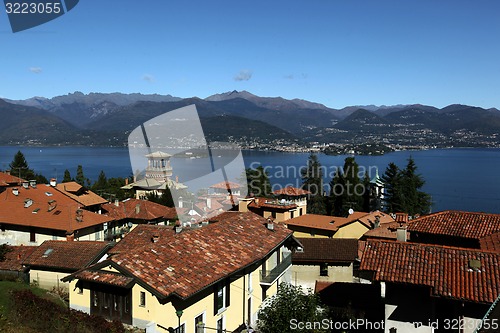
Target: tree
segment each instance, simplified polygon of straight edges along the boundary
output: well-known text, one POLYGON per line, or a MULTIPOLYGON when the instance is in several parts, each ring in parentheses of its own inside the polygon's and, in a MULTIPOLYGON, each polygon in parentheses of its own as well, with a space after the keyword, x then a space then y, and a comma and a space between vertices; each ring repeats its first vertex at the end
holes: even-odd
POLYGON ((307 323, 322 322, 327 316, 327 312, 323 307, 317 295, 311 292, 304 292, 301 286, 296 286, 283 282, 278 287, 277 294, 265 300, 258 313, 258 322, 259 332, 264 333, 274 333, 278 332, 282 333, 293 332, 327 332, 327 329, 322 329, 306 327, 302 329, 294 327, 293 323, 307 323))
POLYGON ((383 210, 390 213, 402 211, 403 205, 401 195, 401 173, 398 167, 395 163, 391 162, 387 167, 385 173, 382 175, 381 179, 384 184, 383 210))
POLYGON ((92 185, 92 189, 94 192, 106 190, 108 187, 108 182, 105 174, 103 170, 101 170, 98 177, 97 181, 92 185))
POLYGON ((302 187, 305 190, 309 191, 313 195, 323 195, 323 176, 324 176, 322 168, 318 158, 316 154, 311 153, 308 158, 307 164, 305 169, 301 169, 302 187))
POLYGON ((88 185, 90 181, 84 176, 83 169, 82 165, 78 165, 77 168, 77 172, 76 176, 75 181, 82 186, 88 186, 88 185))
POLYGON ((329 200, 332 206, 331 214, 335 216, 346 216, 351 208, 358 211, 363 210, 364 197, 366 188, 359 178, 359 167, 354 157, 349 157, 345 159, 342 173, 340 172, 340 168, 338 168, 330 184, 330 196, 329 200))
POLYGON ((417 167, 414 160, 410 155, 407 166, 401 173, 401 189, 403 200, 403 206, 404 212, 407 212, 411 216, 422 214, 426 214, 430 212, 431 204, 430 196, 426 193, 420 190, 426 182, 421 175, 416 173, 417 167))
POLYGON ((30 168, 25 158, 24 154, 20 150, 14 156, 13 161, 9 165, 12 174, 21 178, 25 180, 35 180, 37 183, 44 184, 48 183, 48 180, 42 175, 34 172, 34 170, 30 168))
POLYGON ((33 179, 34 175, 34 173, 32 169, 30 169, 24 155, 21 151, 18 151, 14 156, 13 160, 9 165, 12 174, 19 177, 20 178, 27 180, 33 179))
POLYGON ((422 176, 416 172, 417 168, 414 158, 410 157, 405 169, 401 170, 393 163, 389 164, 384 175, 381 177, 384 184, 384 210, 387 212, 403 212, 407 213, 411 216, 429 213, 432 203, 429 195, 421 190, 425 182, 422 176))
POLYGON ((266 170, 262 166, 258 166, 256 169, 248 168, 245 171, 245 175, 244 179, 246 182, 248 189, 248 194, 253 193, 254 196, 267 197, 271 196, 272 192, 271 184, 269 180, 269 176, 266 170))
POLYGON ((72 181, 71 174, 70 176, 70 172, 67 168, 64 172, 63 180, 62 181, 63 183, 70 182, 72 181))
POLYGON ((316 154, 311 153, 308 159, 306 167, 307 168, 301 169, 302 189, 309 191, 311 193, 308 198, 308 205, 307 209, 309 213, 314 214, 326 214, 326 201, 323 195, 324 188, 323 187, 323 172, 321 164, 316 154))

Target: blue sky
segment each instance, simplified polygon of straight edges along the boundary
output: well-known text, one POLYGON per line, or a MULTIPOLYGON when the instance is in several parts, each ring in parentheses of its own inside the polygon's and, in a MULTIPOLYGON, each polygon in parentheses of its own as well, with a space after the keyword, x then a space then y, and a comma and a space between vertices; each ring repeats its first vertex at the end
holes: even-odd
POLYGON ((88 92, 133 92, 167 94, 182 97, 198 96, 203 98, 216 93, 234 90, 246 90, 261 96, 281 96, 285 98, 299 98, 322 103, 333 108, 369 104, 384 105, 419 103, 442 107, 454 103, 500 108, 500 1, 426 1, 422 0, 376 1, 300 0, 244 1, 82 0, 74 9, 63 16, 44 25, 18 33, 12 33, 3 6, 0 15, 0 98, 21 99, 37 96, 51 97, 77 91, 88 92))

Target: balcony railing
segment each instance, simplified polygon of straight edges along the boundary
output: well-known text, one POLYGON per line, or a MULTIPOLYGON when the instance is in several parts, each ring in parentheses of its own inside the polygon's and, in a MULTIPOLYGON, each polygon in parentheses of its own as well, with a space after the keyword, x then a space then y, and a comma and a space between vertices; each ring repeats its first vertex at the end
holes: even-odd
POLYGON ((281 261, 276 267, 271 270, 261 270, 260 273, 260 283, 266 285, 270 285, 274 283, 291 265, 292 261, 292 257, 290 253, 283 257, 281 261))

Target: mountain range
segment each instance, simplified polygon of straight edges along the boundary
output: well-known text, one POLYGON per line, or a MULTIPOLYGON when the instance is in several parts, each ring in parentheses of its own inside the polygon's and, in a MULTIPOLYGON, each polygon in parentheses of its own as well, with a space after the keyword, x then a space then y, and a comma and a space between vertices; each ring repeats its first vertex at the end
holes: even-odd
POLYGON ((280 97, 260 97, 245 91, 233 91, 210 96, 204 99, 196 97, 182 98, 166 95, 156 95, 109 93, 95 93, 85 94, 78 92, 52 98, 36 97, 24 100, 0 100, 0 116, 4 120, 0 124, 0 144, 79 145, 124 145, 131 130, 151 118, 184 106, 195 104, 208 140, 233 141, 245 147, 252 146, 271 148, 278 141, 281 146, 292 145, 309 146, 313 143, 357 144, 378 143, 407 146, 498 146, 498 136, 500 132, 500 111, 496 109, 487 109, 471 106, 456 104, 441 108, 419 104, 411 105, 377 106, 372 105, 350 106, 340 109, 329 108, 321 104, 299 99, 288 100, 280 97))

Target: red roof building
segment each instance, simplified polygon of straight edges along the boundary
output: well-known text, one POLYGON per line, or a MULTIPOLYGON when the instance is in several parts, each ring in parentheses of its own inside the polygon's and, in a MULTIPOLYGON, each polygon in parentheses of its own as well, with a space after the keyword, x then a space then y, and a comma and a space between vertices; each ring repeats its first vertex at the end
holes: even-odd
POLYGON ((413 242, 458 246, 477 249, 481 248, 481 239, 490 237, 493 234, 500 232, 500 214, 494 214, 470 212, 458 211, 445 211, 427 215, 408 222, 408 228, 413 242))

